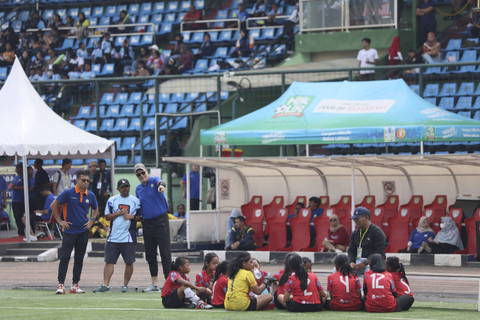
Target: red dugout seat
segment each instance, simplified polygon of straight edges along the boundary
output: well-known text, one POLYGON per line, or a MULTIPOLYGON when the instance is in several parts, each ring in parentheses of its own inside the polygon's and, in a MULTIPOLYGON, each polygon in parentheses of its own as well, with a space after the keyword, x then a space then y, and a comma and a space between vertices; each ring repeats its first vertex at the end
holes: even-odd
POLYGON ((475 258, 479 258, 477 257, 477 253, 476 222, 480 220, 480 209, 477 209, 475 213, 472 217, 465 219, 465 223, 467 235, 467 245, 465 249, 464 250, 455 252, 457 254, 471 254, 475 255, 475 258))
POLYGON ((413 195, 408 203, 401 205, 398 211, 400 214, 404 208, 408 210, 409 222, 409 227, 408 232, 409 234, 416 228, 418 223, 418 219, 422 216, 423 208, 423 196, 421 195, 413 195), (415 219, 415 223, 414 225, 414 221, 415 219))
POLYGON ((329 196, 319 196, 320 202, 320 206, 318 206, 324 210, 324 213, 328 207, 329 209, 330 203, 329 196))
POLYGON ((290 220, 290 226, 292 233, 292 242, 289 248, 284 248, 288 251, 300 251, 309 247, 310 243, 310 226, 311 214, 310 209, 306 208, 300 210, 299 214, 290 220))
POLYGON ((399 199, 398 195, 389 195, 384 203, 376 207, 372 214, 371 211, 371 221, 382 229, 387 236, 388 232, 388 220, 396 215, 398 211, 399 199))
POLYGON ((436 235, 440 231, 440 227, 441 217, 445 216, 446 214, 447 203, 447 199, 446 195, 437 195, 432 203, 425 205, 423 215, 429 218, 432 228, 436 235))
POLYGON ((283 208, 284 206, 284 197, 282 196, 275 196, 272 201, 272 202, 268 204, 263 206, 264 217, 267 224, 267 225, 265 229, 264 234, 269 234, 269 228, 268 224, 269 220, 276 216, 278 214, 279 210, 283 208))
POLYGON ((287 210, 287 214, 290 215, 295 214, 295 208, 298 202, 299 203, 303 203, 306 208, 308 206, 306 196, 297 196, 294 202, 289 205, 288 205, 284 208, 287 210))
POLYGON ((363 206, 364 207, 368 209, 371 213, 374 211, 375 205, 375 196, 373 195, 366 195, 363 199, 361 203, 357 204, 355 207, 363 206))
POLYGON ((408 231, 409 227, 410 213, 411 208, 403 207, 396 216, 388 220, 388 227, 389 233, 388 235, 389 243, 385 251, 391 253, 396 253, 400 250, 406 248, 410 234, 408 231))
POLYGON ((451 207, 447 216, 451 217, 454 222, 455 222, 459 231, 461 232, 461 225, 463 217, 463 210, 459 208, 455 208, 451 207))
POLYGON ((288 215, 286 209, 280 209, 278 213, 275 217, 270 219, 266 226, 270 229, 268 241, 267 245, 264 247, 256 250, 263 251, 278 251, 283 250, 286 246, 287 239, 286 228, 286 222, 288 215))
POLYGON ((253 228, 254 234, 253 236, 256 243, 258 247, 262 247, 263 243, 263 223, 264 217, 263 210, 259 208, 255 210, 255 213, 248 217, 246 217, 246 221, 245 223, 251 227, 253 228))
POLYGON ((321 216, 313 219, 313 221, 316 233, 316 238, 315 244, 313 247, 305 249, 302 251, 317 252, 323 252, 324 250, 323 242, 326 237, 328 237, 328 231, 330 226, 329 221, 330 216, 334 213, 334 209, 327 209, 321 216))
POLYGON ((262 205, 262 196, 255 195, 252 198, 249 202, 241 206, 241 210, 243 215, 247 218, 254 215, 257 209, 261 209, 262 205))

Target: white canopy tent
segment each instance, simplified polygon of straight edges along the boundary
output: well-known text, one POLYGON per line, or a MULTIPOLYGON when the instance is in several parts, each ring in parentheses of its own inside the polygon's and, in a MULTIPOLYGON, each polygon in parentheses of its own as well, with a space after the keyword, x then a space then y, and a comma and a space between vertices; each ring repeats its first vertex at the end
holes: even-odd
MULTIPOLYGON (((0 130, 0 156, 16 156, 21 157, 23 164, 23 171, 25 212, 29 212, 28 193, 27 158, 40 158, 57 159, 70 157, 75 158, 111 158, 112 184, 114 186, 114 167, 115 149, 114 142, 95 135, 78 128, 63 119, 51 110, 39 95, 28 79, 19 61, 15 59, 12 69, 5 83, 0 92, 0 112, 2 123, 0 130)), ((26 214, 26 235, 30 233, 29 214, 26 214)))

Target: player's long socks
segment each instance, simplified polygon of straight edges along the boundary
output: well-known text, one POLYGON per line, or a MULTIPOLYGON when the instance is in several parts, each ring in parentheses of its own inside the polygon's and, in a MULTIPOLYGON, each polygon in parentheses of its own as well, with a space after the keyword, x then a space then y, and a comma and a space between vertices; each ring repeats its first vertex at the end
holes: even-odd
POLYGON ((198 303, 200 299, 191 289, 192 288, 186 288, 184 291, 185 297, 189 299, 192 303, 197 304, 199 304, 198 303))

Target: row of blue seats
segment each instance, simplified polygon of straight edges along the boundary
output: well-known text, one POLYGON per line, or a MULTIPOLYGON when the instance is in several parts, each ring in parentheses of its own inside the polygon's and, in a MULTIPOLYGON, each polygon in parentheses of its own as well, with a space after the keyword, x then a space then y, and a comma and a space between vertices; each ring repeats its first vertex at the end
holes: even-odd
MULTIPOLYGON (((115 165, 123 165, 134 164, 132 158, 127 155, 117 155, 115 159, 115 165)), ((79 166, 88 165, 92 160, 97 161, 97 159, 71 159, 74 166, 79 166)), ((44 166, 58 165, 61 166, 63 160, 61 159, 56 160, 50 159, 44 159, 44 166)), ((28 159, 28 166, 33 166, 35 159, 28 159)), ((141 162, 140 156, 136 155, 134 159, 136 164, 137 163, 141 162)), ((108 159, 104 159, 106 162, 107 166, 111 166, 111 161, 108 157, 108 159)), ((154 146, 153 149, 148 149, 144 147, 144 150, 154 150, 154 146)))
POLYGON ((425 100, 439 107, 440 108, 453 111, 463 109, 471 109, 480 110, 480 97, 476 98, 473 104, 473 96, 460 96, 457 100, 455 104, 455 97, 443 97, 438 100, 434 97, 425 98, 425 100))
MULTIPOLYGON (((228 9, 222 9, 218 10, 216 15, 216 19, 233 19, 239 16, 238 4, 234 4, 228 9)), ((296 6, 292 5, 287 5, 285 6, 280 6, 279 9, 279 15, 286 15, 290 16, 294 11, 296 6)), ((246 11, 251 15, 253 12, 252 8, 247 8, 246 11)))
MULTIPOLYGON (((121 118, 117 119, 103 119, 99 128, 101 134, 118 132, 116 133, 126 133, 139 132, 141 127, 140 118, 134 118, 130 120, 126 118, 121 118)), ((181 117, 174 120, 170 118, 168 125, 166 124, 167 119, 162 119, 160 129, 164 130, 168 128, 172 130, 182 129, 187 127, 187 117, 181 117)), ((98 124, 96 119, 89 120, 75 120, 73 124, 79 128, 89 132, 96 132, 98 124)), ((155 129, 155 117, 147 117, 143 126, 143 131, 150 131, 155 129)))
MULTIPOLYGON (((444 51, 461 50, 468 50, 473 48, 469 47, 462 48, 462 39, 458 38, 459 39, 452 38, 454 39, 449 39, 449 41, 447 45, 444 50, 444 51)), ((477 38, 467 38, 467 41, 478 44, 479 43, 479 39, 477 38)))
MULTIPOLYGON (((155 142, 153 136, 148 136, 143 139, 143 143, 139 143, 138 142, 139 138, 135 137, 112 137, 108 139, 116 142, 116 150, 121 152, 124 151, 130 151, 135 144, 134 150, 140 150, 140 145, 143 144, 144 150, 148 151, 155 150, 155 142)), ((160 146, 165 139, 165 135, 160 135, 159 137, 160 141, 160 146)))
MULTIPOLYGON (((283 31, 283 27, 276 28, 270 27, 260 29, 250 29, 249 36, 253 37, 255 41, 272 40, 276 39, 281 35, 283 31)), ((240 36, 240 31, 233 32, 229 30, 225 30, 217 32, 217 31, 208 32, 210 36, 212 42, 229 42, 236 41, 240 36)), ((186 43, 199 44, 203 42, 204 38, 205 32, 183 32, 184 42, 186 43)))
MULTIPOLYGON (((109 106, 101 105, 99 110, 100 118, 104 119, 109 118, 140 118, 140 106, 135 107, 135 104, 126 104, 122 106, 118 104, 114 104, 109 106)), ((177 103, 159 103, 159 112, 175 114, 173 113, 189 113, 193 110, 198 112, 207 110, 207 106, 206 103, 185 103, 181 104, 177 103)), ((81 106, 76 116, 71 119, 96 119, 96 108, 88 106, 81 106)), ((153 104, 144 103, 143 106, 143 116, 146 117, 154 116, 156 113, 156 106, 153 104)))
MULTIPOLYGON (((423 97, 436 97, 453 96, 457 96, 480 95, 480 86, 479 84, 475 90, 475 82, 462 82, 457 93, 457 83, 444 83, 440 91, 440 83, 430 83, 426 85, 423 93, 423 97)), ((412 85, 409 87, 419 95, 419 85, 412 85)))

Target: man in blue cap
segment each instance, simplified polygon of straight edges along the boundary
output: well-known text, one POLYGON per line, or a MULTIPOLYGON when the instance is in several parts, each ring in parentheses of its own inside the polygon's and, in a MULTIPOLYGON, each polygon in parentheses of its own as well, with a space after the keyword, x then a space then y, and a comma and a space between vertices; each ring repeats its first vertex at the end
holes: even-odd
POLYGON ((352 268, 358 273, 363 273, 368 264, 367 259, 371 254, 377 253, 381 255, 385 258, 385 254, 386 240, 385 235, 381 228, 370 222, 370 211, 364 207, 357 207, 350 219, 355 221, 357 228, 351 235, 348 251, 349 262, 352 268))

